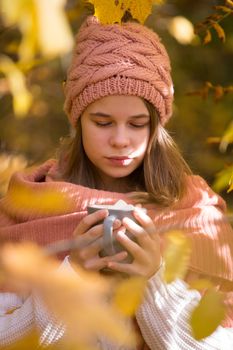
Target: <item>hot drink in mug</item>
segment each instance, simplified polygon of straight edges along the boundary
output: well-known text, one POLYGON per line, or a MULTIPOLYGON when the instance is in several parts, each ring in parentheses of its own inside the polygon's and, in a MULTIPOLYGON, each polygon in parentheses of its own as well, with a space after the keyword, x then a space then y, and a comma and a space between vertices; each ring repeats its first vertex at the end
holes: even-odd
MULTIPOLYGON (((100 252, 100 256, 110 256, 120 252, 124 249, 120 243, 115 239, 113 232, 113 224, 116 219, 123 220, 123 218, 127 217, 131 219, 136 222, 137 222, 133 214, 135 207, 126 203, 122 200, 120 200, 113 205, 103 205, 97 204, 88 206, 88 213, 90 214, 98 210, 104 209, 108 209, 109 215, 103 220, 103 247, 100 252)), ((135 240, 133 235, 126 231, 126 234, 131 238, 129 239, 135 240)), ((132 257, 128 256, 125 262, 132 262, 132 257)), ((146 212, 146 208, 139 208, 145 212, 146 212)))

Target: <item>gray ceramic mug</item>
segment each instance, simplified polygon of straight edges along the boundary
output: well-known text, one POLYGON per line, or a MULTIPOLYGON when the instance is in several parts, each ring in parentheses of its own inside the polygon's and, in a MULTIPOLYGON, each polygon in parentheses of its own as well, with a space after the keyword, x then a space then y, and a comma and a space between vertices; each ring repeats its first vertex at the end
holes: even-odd
MULTIPOLYGON (((116 219, 122 220, 123 218, 127 217, 131 219, 135 222, 137 222, 132 212, 136 209, 133 205, 129 205, 122 200, 120 200, 114 205, 99 205, 97 204, 87 207, 89 214, 101 209, 108 209, 109 214, 103 221, 103 247, 99 254, 101 257, 114 255, 126 249, 115 239, 113 232, 113 224, 116 219)), ((135 240, 135 238, 130 232, 126 231, 126 235, 132 240, 135 240)), ((128 257, 123 262, 131 262, 133 257, 128 254, 128 257)), ((146 212, 146 208, 139 208, 145 212, 146 212)))

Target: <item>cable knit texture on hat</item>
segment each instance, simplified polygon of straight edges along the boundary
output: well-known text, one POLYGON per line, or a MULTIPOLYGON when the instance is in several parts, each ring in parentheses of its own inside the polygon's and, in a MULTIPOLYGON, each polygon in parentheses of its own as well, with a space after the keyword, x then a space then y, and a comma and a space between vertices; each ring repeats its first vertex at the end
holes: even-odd
POLYGON ((167 53, 157 34, 151 30, 140 24, 131 22, 120 24, 104 25, 99 23, 96 17, 90 15, 81 27, 76 38, 76 43, 70 68, 68 71, 67 80, 65 86, 65 103, 64 108, 69 118, 72 125, 76 125, 77 120, 88 105, 96 100, 109 95, 133 95, 141 97, 152 103, 155 107, 159 115, 160 121, 163 125, 167 122, 172 113, 173 87, 170 71, 170 61, 167 53))

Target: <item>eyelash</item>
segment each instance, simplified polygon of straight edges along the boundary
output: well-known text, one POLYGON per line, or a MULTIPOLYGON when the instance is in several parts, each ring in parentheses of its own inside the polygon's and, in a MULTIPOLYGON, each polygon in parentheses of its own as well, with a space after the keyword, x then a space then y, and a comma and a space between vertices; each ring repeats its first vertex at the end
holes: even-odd
MULTIPOLYGON (((109 122, 105 123, 95 122, 96 125, 100 127, 106 127, 111 125, 111 123, 107 123, 109 122)), ((146 123, 144 124, 130 124, 132 127, 137 128, 142 128, 146 126, 148 124, 146 123)))

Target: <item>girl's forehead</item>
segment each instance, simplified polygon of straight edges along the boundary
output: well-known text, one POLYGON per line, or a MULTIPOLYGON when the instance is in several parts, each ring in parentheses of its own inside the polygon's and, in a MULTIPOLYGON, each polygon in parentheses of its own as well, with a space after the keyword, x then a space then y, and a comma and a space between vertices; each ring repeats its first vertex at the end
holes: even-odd
POLYGON ((119 95, 114 95, 110 96, 107 96, 97 100, 90 104, 85 110, 89 113, 95 113, 93 114, 103 113, 107 115, 113 115, 118 113, 130 116, 145 115, 149 115, 148 110, 144 102, 141 98, 137 96, 119 95))

